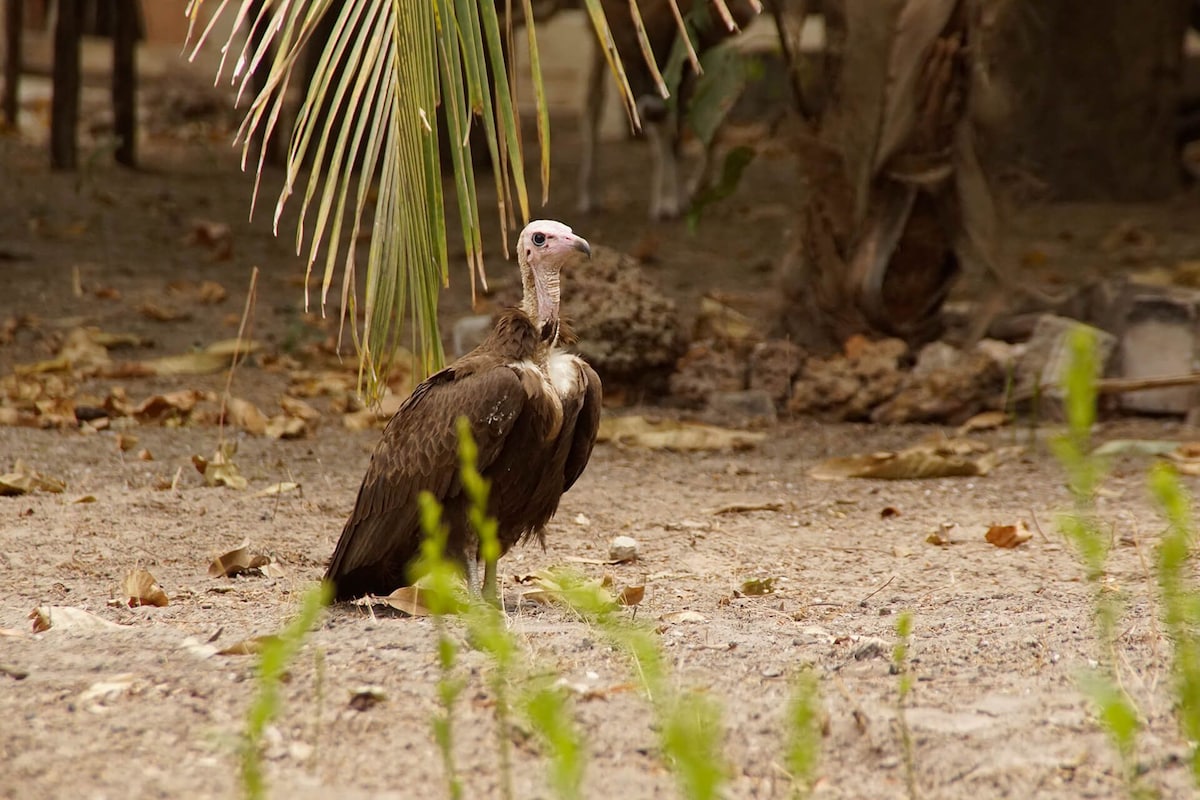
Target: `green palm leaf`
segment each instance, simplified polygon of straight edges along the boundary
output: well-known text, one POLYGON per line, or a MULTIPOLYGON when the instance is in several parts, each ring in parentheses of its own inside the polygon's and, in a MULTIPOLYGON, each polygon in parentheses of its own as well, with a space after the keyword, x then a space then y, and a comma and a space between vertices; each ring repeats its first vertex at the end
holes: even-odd
MULTIPOLYGON (((205 28, 196 34, 205 0, 190 0, 187 10, 192 28, 189 35, 197 50, 221 18, 233 17, 219 75, 229 71, 241 97, 251 87, 251 72, 266 69, 264 87, 252 99, 239 133, 245 169, 256 136, 265 142, 283 118, 284 96, 302 67, 304 50, 327 15, 333 20, 291 131, 284 182, 275 207, 275 232, 287 201, 301 195, 295 247, 306 256, 306 285, 322 253, 320 303, 323 312, 341 263, 340 313, 360 354, 360 383, 370 395, 377 394, 409 319, 418 372, 439 368, 443 359, 437 324, 438 290, 449 282, 445 211, 439 155, 437 112, 442 109, 452 166, 454 193, 473 295, 478 281, 487 287, 469 133, 473 124, 482 124, 492 161, 504 240, 512 227, 530 217, 518 118, 503 55, 501 23, 494 0, 217 0, 205 28), (372 233, 365 274, 361 330, 358 324, 356 240, 369 225, 372 233)), ((549 192, 549 123, 530 0, 519 0, 524 13, 537 113, 543 203, 549 192)), ((635 106, 599 0, 584 1, 635 127, 638 123, 635 106)), ((253 195, 260 190, 264 155, 259 153, 253 195)))

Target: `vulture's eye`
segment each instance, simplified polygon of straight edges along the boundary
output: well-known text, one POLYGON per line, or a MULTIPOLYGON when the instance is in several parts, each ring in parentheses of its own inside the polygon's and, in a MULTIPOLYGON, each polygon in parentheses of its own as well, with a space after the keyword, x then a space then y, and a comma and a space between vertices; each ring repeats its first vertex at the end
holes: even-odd
POLYGON ((537 246, 543 246, 546 242, 546 234, 539 232, 533 234, 532 239, 533 243, 537 246))

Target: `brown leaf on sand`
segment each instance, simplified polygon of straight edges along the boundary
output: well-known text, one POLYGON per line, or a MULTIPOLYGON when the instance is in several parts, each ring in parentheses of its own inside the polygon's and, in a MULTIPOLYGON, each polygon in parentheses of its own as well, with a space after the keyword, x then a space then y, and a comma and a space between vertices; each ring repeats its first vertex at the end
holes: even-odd
POLYGON ((765 433, 741 431, 696 423, 690 423, 671 420, 650 420, 641 416, 606 417, 601 420, 597 441, 610 442, 618 445, 682 451, 724 450, 729 449, 742 450, 752 448, 767 437, 765 433))
POLYGON ((279 577, 282 573, 282 568, 267 555, 252 553, 249 548, 248 538, 239 547, 218 556, 212 561, 208 569, 209 577, 232 577, 253 572, 270 577, 279 577))
POLYGON ((196 293, 197 298, 200 303, 212 305, 222 303, 226 298, 228 293, 226 289, 219 283, 209 280, 201 281, 196 293))
POLYGON ((254 655, 261 653, 264 645, 279 639, 274 635, 265 635, 241 640, 217 651, 217 655, 233 656, 254 655))
POLYGON ((637 586, 626 586, 619 592, 616 599, 618 604, 624 606, 636 606, 640 604, 644 598, 645 592, 645 585, 637 586))
POLYGON ((417 617, 429 616, 431 612, 427 606, 425 600, 424 593, 419 586, 407 586, 397 589, 382 599, 387 605, 410 616, 417 617))
POLYGON ((984 411, 969 418, 956 429, 955 435, 960 437, 976 431, 991 430, 1005 426, 1012 420, 1007 413, 1000 411, 984 411))
POLYGON ((310 423, 318 421, 321 416, 320 412, 311 405, 300 399, 284 395, 280 400, 280 405, 284 413, 288 416, 303 420, 310 423))
POLYGON ((998 547, 1005 548, 1014 548, 1032 538, 1032 533, 1023 520, 1013 525, 995 525, 990 527, 985 535, 985 540, 998 547))
POLYGON ((209 250, 214 260, 227 260, 233 257, 233 240, 231 228, 226 224, 210 220, 197 219, 192 221, 191 229, 184 240, 186 244, 200 246, 209 250))
POLYGON ((0 496, 16 496, 39 491, 54 493, 62 493, 66 487, 65 481, 43 475, 34 470, 22 461, 18 459, 14 464, 12 471, 0 475, 0 496))
POLYGON ((885 451, 862 455, 831 458, 810 469, 810 476, 819 480, 838 480, 851 478, 898 479, 916 479, 946 477, 985 476, 995 464, 996 456, 986 445, 962 439, 947 439, 939 441, 919 444, 901 451, 885 451))
POLYGON ((106 630, 119 629, 128 627, 111 622, 82 609, 63 606, 40 606, 31 611, 28 617, 32 622, 33 633, 41 633, 52 628, 82 630, 106 630))
POLYGON ((268 419, 252 402, 236 397, 230 397, 226 403, 225 412, 227 422, 255 436, 261 436, 267 432, 268 424, 268 419))
POLYGON ((192 461, 197 470, 203 475, 206 486, 225 486, 232 489, 243 490, 247 488, 248 482, 232 459, 237 449, 236 442, 225 442, 219 446, 212 459, 206 459, 198 455, 192 455, 192 461))
POLYGON ((134 607, 146 605, 160 607, 166 607, 169 602, 166 594, 151 573, 143 569, 135 568, 126 575, 122 585, 125 596, 130 607, 134 607))
POLYGON ((110 358, 106 347, 97 340, 98 329, 77 328, 70 331, 66 336, 59 352, 59 357, 66 360, 73 371, 85 373, 98 371, 110 363, 110 358))
POLYGON ((287 440, 303 438, 308 432, 308 423, 302 418, 288 416, 281 414, 273 417, 266 423, 264 432, 269 438, 287 440))
POLYGON ((143 316, 151 320, 161 322, 170 322, 187 320, 191 318, 190 312, 172 307, 160 305, 152 302, 145 302, 138 306, 138 312, 143 316))
POLYGON ((1200 442, 1182 442, 1174 450, 1165 454, 1165 458, 1171 461, 1177 472, 1183 475, 1193 476, 1200 475, 1200 442))
POLYGON ((136 419, 143 422, 160 420, 166 418, 186 418, 204 396, 202 392, 195 390, 180 390, 164 394, 152 395, 132 410, 132 414, 136 419))

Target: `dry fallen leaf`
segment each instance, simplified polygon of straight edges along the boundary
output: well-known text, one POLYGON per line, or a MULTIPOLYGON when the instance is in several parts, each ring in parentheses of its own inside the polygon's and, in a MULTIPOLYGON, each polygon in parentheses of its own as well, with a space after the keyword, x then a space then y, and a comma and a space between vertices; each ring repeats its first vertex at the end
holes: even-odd
POLYGON ((837 480, 850 478, 899 479, 915 479, 987 475, 996 462, 996 454, 983 444, 960 439, 951 439, 932 443, 922 443, 901 451, 884 451, 871 454, 831 458, 813 467, 809 476, 819 480, 837 480))
POLYGON ((206 459, 198 455, 193 455, 192 460, 195 467, 203 476, 207 486, 224 486, 238 490, 243 490, 247 488, 248 482, 232 459, 237 449, 236 442, 225 442, 219 446, 212 459, 206 459))
POLYGON ((18 459, 14 464, 12 471, 0 475, 0 496, 16 496, 38 491, 53 493, 62 493, 65 489, 66 485, 64 481, 43 475, 34 470, 22 461, 18 459))
POLYGON ((214 558, 208 569, 209 577, 232 577, 256 571, 267 577, 282 577, 282 568, 267 555, 250 553, 248 538, 238 547, 214 558))
POLYGON ((34 633, 44 632, 52 628, 82 630, 104 630, 119 629, 127 627, 111 622, 82 609, 62 606, 40 606, 31 611, 29 615, 34 633))
POLYGON ((166 607, 169 602, 166 594, 151 573, 143 569, 135 568, 126 575, 123 584, 123 590, 130 607, 147 605, 159 607, 166 607))
POLYGON ((640 604, 644 598, 645 592, 645 585, 637 586, 626 586, 619 592, 616 599, 619 605, 626 606, 636 606, 640 604))
POLYGON ((1176 449, 1165 454, 1166 458, 1170 460, 1179 474, 1191 476, 1200 475, 1200 442, 1185 442, 1179 444, 1176 449))
POLYGON ((696 423, 689 423, 672 420, 651 421, 641 416, 606 417, 601 420, 597 441, 614 443, 620 445, 681 451, 734 449, 739 450, 751 448, 766 438, 766 433, 741 431, 696 423))
POLYGON ((160 305, 152 302, 146 302, 141 304, 138 308, 139 313, 143 316, 153 321, 166 322, 183 321, 191 318, 190 312, 167 306, 160 305))
POLYGON ((995 525, 989 528, 985 536, 986 541, 998 547, 1005 548, 1012 548, 1016 547, 1032 538, 1032 532, 1027 528, 1025 521, 1012 525, 995 525))
POLYGON ((132 415, 141 422, 158 420, 166 418, 186 418, 204 396, 202 392, 195 390, 181 390, 159 395, 152 395, 132 410, 132 415))
POLYGON ((955 435, 961 437, 973 432, 996 429, 1008 424, 1011 419, 1007 413, 1000 411, 985 411, 972 416, 956 429, 955 435))
POLYGON ((256 498, 282 494, 300 489, 300 484, 295 482, 280 482, 269 486, 253 494, 256 498))
POLYGON ((417 617, 429 616, 431 612, 425 603, 424 593, 419 586, 408 586, 397 589, 382 599, 389 606, 410 616, 417 617))
POLYGON ((321 415, 313 406, 297 398, 286 396, 280 398, 280 405, 282 409, 287 416, 294 417, 312 423, 320 419, 321 415))
POLYGON ((742 595, 747 596, 760 596, 772 593, 774 590, 775 579, 771 577, 762 578, 748 579, 742 582, 739 590, 742 595))
POLYGON ((266 423, 264 433, 270 438, 288 440, 303 438, 308 432, 308 424, 303 418, 287 416, 281 414, 273 417, 266 423))
POLYGON ((217 655, 235 656, 248 655, 257 655, 261 652, 265 644, 278 640, 278 637, 274 635, 264 635, 239 641, 217 651, 217 655))
POLYGON ((232 397, 227 400, 225 411, 227 421, 250 434, 258 436, 267 432, 268 426, 267 417, 252 403, 241 398, 232 397))
POLYGON ((197 291, 197 299, 204 304, 218 304, 224 301, 227 296, 227 290, 220 284, 214 281, 208 280, 202 281, 197 291))
POLYGON ((939 546, 948 546, 956 542, 952 535, 958 531, 958 524, 951 522, 944 522, 935 530, 928 535, 925 542, 939 546))
POLYGON ((186 244, 195 245, 207 248, 214 260, 227 260, 233 257, 233 240, 231 228, 226 224, 210 220, 197 219, 192 221, 192 227, 184 240, 186 244))
POLYGON ((758 511, 770 511, 775 512, 783 510, 784 506, 782 502, 772 501, 757 503, 732 503, 704 510, 702 513, 712 515, 720 515, 738 513, 746 513, 758 511))

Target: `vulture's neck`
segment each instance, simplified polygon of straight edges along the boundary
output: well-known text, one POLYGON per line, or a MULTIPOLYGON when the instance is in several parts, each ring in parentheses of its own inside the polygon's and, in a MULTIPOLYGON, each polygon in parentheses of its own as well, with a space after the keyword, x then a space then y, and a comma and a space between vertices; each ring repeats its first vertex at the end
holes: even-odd
POLYGON ((526 261, 522 260, 521 267, 523 291, 522 309, 533 323, 536 329, 552 347, 556 344, 559 337, 560 281, 558 271, 546 270, 535 276, 534 270, 526 261))

